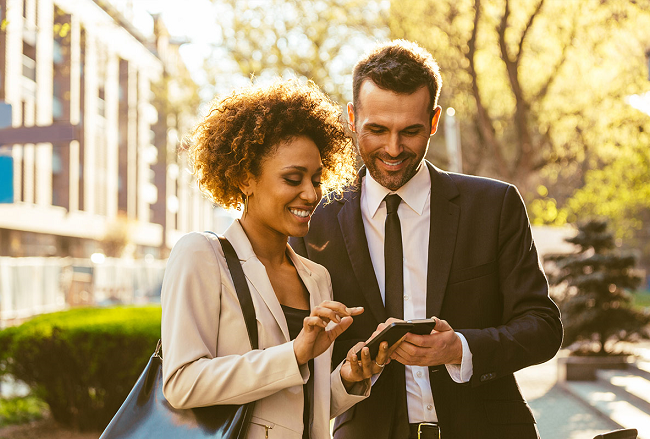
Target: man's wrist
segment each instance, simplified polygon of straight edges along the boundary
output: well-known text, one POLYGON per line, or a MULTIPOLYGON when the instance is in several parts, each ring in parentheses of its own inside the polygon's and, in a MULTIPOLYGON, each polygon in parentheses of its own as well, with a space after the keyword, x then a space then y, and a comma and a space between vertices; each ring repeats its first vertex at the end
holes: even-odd
POLYGON ((461 340, 461 338, 458 333, 454 332, 455 338, 453 345, 454 356, 452 362, 448 364, 453 364, 460 365, 462 364, 463 354, 463 344, 461 340))

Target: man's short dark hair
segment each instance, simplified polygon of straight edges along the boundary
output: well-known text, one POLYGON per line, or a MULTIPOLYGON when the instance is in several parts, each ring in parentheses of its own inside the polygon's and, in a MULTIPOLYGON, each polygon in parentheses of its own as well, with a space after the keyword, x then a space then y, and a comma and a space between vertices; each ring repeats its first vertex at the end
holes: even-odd
POLYGON ((442 81, 438 65, 430 53, 416 43, 405 40, 394 40, 389 42, 377 45, 356 64, 353 75, 353 103, 356 109, 359 105, 358 101, 360 88, 365 79, 370 79, 380 88, 398 93, 407 94, 413 93, 423 86, 427 86, 430 96, 431 112, 437 105, 442 81))

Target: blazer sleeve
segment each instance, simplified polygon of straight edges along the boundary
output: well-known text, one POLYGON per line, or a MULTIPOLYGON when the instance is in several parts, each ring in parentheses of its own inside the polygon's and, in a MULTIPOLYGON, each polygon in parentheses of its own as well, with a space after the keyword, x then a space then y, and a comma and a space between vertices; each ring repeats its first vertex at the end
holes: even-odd
POLYGON ((473 363, 473 374, 470 381, 471 385, 478 385, 512 373, 525 367, 546 361, 554 356, 561 344, 563 332, 558 308, 548 295, 548 283, 540 264, 533 240, 530 226, 524 204, 515 186, 508 186, 505 192, 501 208, 497 254, 499 283, 503 312, 501 326, 482 329, 463 329, 459 330, 466 338, 472 353, 473 363))
MULTIPOLYGON (((343 361, 330 373, 330 420, 346 411, 351 407, 369 396, 371 388, 371 382, 370 378, 357 383, 353 385, 350 391, 347 391, 342 381, 341 374, 341 369, 343 361)), ((327 280, 327 298, 332 301, 333 293, 331 279, 329 272, 323 266, 323 271, 327 280)), ((331 357, 333 349, 331 345, 327 352, 331 357)))
MULTIPOLYGON (((309 377, 302 375, 293 350, 293 341, 261 350, 252 350, 241 355, 216 356, 219 331, 228 331, 228 322, 220 320, 222 284, 222 277, 229 275, 221 271, 219 261, 223 256, 217 253, 206 235, 198 233, 192 233, 185 236, 175 245, 168 261, 163 281, 161 301, 162 305, 163 378, 163 392, 170 404, 177 408, 188 408, 221 404, 242 404, 261 399, 285 388, 304 384, 309 377)), ((243 339, 241 343, 248 343, 246 334, 237 334, 243 339)))

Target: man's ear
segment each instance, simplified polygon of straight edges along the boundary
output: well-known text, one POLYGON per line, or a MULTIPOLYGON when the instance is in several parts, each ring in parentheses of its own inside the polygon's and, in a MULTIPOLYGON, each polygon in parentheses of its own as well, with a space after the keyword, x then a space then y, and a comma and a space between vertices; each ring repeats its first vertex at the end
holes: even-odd
POLYGON ((353 132, 357 132, 355 130, 355 124, 354 107, 352 101, 347 104, 348 124, 349 129, 353 132))
POLYGON ((434 109, 434 111, 431 122, 431 131, 430 135, 434 135, 437 131, 437 129, 441 113, 441 108, 442 107, 438 106, 434 109))

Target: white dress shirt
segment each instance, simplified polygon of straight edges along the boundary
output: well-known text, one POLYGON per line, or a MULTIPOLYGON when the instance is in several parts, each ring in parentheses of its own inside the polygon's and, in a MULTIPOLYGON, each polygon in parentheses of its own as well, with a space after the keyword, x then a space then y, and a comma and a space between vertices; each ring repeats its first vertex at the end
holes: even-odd
MULTIPOLYGON (((386 206, 383 198, 390 193, 397 193, 402 199, 397 211, 400 221, 402 233, 404 286, 404 320, 429 318, 426 313, 427 273, 429 244, 431 179, 427 167, 422 163, 419 170, 404 186, 393 192, 379 184, 367 172, 363 179, 360 204, 365 232, 372 262, 382 298, 385 304, 384 238, 385 234, 386 206)), ((430 385, 428 368, 423 366, 405 366, 408 413, 410 423, 438 421, 430 385)), ((472 356, 466 340, 462 334, 456 332, 462 343, 462 365, 445 365, 453 380, 460 383, 469 381, 473 373, 472 356)))

